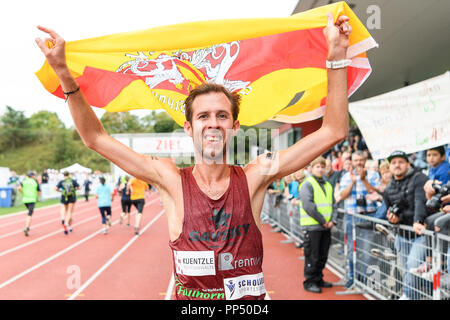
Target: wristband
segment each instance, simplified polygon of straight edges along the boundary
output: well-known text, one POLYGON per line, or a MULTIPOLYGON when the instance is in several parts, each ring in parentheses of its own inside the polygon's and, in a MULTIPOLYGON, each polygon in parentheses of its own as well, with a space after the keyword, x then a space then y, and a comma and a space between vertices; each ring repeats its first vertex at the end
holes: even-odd
POLYGON ((64 92, 63 93, 66 97, 65 101, 66 103, 70 95, 75 93, 79 91, 80 90, 80 86, 78 86, 75 90, 67 92, 62 91, 64 92))
POLYGON ((335 61, 330 61, 326 60, 326 67, 330 69, 339 69, 344 68, 350 65, 351 65, 352 61, 351 59, 345 59, 341 60, 335 61))

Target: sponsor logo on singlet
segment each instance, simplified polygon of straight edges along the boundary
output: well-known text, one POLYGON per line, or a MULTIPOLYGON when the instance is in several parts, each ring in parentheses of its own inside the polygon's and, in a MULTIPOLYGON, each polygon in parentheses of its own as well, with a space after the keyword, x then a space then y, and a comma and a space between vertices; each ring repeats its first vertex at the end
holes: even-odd
POLYGON ((220 300, 225 300, 225 294, 223 288, 210 288, 202 289, 186 288, 176 276, 175 278, 175 288, 177 294, 181 296, 188 297, 194 299, 220 300))
POLYGON ((174 250, 174 257, 176 269, 177 273, 189 276, 196 276, 215 275, 215 264, 214 251, 178 251, 174 250))
POLYGON ((255 296, 259 296, 266 293, 264 282, 263 272, 256 274, 245 275, 237 277, 224 279, 225 296, 227 300, 236 300, 248 295, 255 296))
POLYGON ((227 252, 228 253, 219 253, 218 258, 218 270, 223 271, 236 269, 240 268, 245 267, 260 265, 262 264, 262 257, 254 257, 238 259, 234 259, 233 255, 231 253, 227 252))
POLYGON ((250 227, 250 223, 240 225, 230 226, 229 221, 231 217, 231 214, 225 212, 225 211, 223 206, 220 210, 214 209, 211 219, 214 224, 216 231, 210 232, 203 232, 195 230, 189 232, 189 240, 193 242, 197 241, 206 242, 213 242, 213 243, 227 240, 232 239, 246 235, 248 232, 250 227))

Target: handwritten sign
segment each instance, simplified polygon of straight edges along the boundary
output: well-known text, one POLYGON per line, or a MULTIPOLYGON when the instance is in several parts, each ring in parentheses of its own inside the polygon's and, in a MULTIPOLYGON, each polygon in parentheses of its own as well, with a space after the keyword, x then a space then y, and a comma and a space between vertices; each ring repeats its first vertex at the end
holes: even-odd
POLYGON ((383 159, 396 150, 400 150, 409 154, 415 152, 450 143, 450 72, 448 71, 442 75, 427 80, 422 82, 371 98, 355 102, 349 104, 349 111, 356 122, 374 159, 383 159))

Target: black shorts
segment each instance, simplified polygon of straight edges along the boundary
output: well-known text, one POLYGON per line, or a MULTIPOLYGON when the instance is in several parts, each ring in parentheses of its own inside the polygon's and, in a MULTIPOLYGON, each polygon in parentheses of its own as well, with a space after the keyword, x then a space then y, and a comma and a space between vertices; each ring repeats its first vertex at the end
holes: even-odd
POLYGON ((105 215, 109 215, 110 217, 111 213, 111 208, 110 206, 108 207, 99 207, 100 212, 102 216, 105 215))
POLYGON ((28 211, 28 216, 32 216, 34 210, 35 204, 36 203, 25 203, 23 204, 27 207, 28 211))
POLYGON ((131 201, 132 200, 121 200, 122 210, 122 212, 126 213, 130 213, 132 204, 131 201))
POLYGON ((99 207, 100 213, 102 217, 102 224, 106 224, 106 221, 107 217, 105 216, 111 216, 111 208, 110 206, 108 207, 99 207))
POLYGON ((137 209, 139 211, 137 212, 142 214, 144 205, 145 205, 145 199, 137 199, 135 200, 131 200, 131 202, 137 209))
POLYGON ((61 197, 61 203, 64 204, 75 203, 76 201, 76 196, 71 196, 73 197, 69 197, 65 198, 66 197, 61 197))

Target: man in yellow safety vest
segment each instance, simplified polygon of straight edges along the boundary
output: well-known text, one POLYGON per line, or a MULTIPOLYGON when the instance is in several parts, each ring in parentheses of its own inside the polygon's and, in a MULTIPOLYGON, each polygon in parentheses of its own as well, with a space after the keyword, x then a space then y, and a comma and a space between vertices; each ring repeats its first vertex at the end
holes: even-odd
POLYGON ((305 259, 304 276, 305 279, 303 285, 305 290, 315 293, 322 293, 322 287, 328 288, 333 286, 332 284, 323 280, 323 270, 327 261, 329 248, 331 240, 331 229, 335 226, 333 211, 333 189, 330 183, 324 179, 326 161, 323 157, 319 157, 311 162, 311 175, 303 181, 300 187, 300 200, 299 204, 300 210, 300 221, 304 238, 304 242, 303 246, 305 259))

